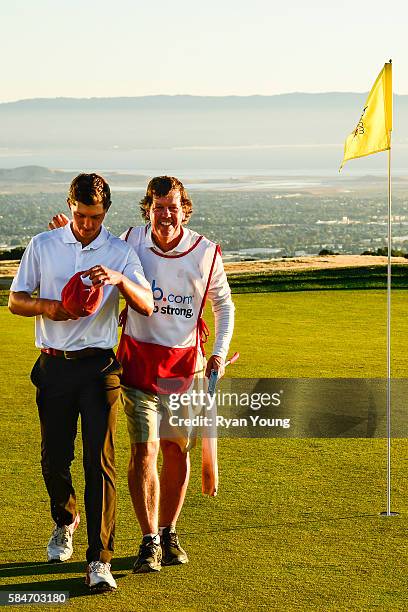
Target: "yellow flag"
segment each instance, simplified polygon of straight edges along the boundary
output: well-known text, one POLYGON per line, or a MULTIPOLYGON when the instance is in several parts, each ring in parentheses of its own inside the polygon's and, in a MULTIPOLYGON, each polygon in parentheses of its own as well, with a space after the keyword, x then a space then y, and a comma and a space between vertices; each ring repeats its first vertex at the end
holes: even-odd
POLYGON ((355 129, 346 139, 344 151, 344 157, 339 172, 346 161, 390 149, 391 145, 392 115, 392 66, 391 61, 386 63, 377 78, 369 94, 365 104, 359 121, 355 129))

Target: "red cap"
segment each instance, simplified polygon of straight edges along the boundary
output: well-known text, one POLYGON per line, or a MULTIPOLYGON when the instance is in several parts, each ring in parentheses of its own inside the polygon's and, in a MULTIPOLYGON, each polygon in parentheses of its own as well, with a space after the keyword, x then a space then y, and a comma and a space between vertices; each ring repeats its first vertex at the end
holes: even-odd
POLYGON ((84 317, 95 313, 101 304, 103 297, 103 286, 99 287, 85 285, 81 278, 82 271, 75 274, 62 289, 61 296, 62 305, 66 311, 75 316, 84 317))

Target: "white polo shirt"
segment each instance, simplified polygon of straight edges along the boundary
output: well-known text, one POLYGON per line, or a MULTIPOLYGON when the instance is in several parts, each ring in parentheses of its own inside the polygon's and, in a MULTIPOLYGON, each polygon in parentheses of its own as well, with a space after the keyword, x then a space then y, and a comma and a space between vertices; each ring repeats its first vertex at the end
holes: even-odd
MULTIPOLYGON (((60 300, 63 287, 76 272, 86 270, 96 265, 102 265, 122 273, 131 280, 145 287, 150 287, 145 278, 139 258, 133 249, 123 241, 112 235, 103 225, 97 238, 84 248, 72 233, 71 225, 39 234, 31 240, 24 253, 20 266, 11 286, 11 291, 22 291, 31 295, 37 289, 39 298, 60 300)), ((117 342, 117 326, 119 291, 115 286, 105 285, 103 289, 103 299, 101 305, 95 314, 75 320, 61 321, 54 321, 43 316, 36 316, 35 326, 36 334, 35 345, 40 348, 51 348, 70 351, 78 350, 88 347, 95 347, 107 349, 114 347, 117 342)))

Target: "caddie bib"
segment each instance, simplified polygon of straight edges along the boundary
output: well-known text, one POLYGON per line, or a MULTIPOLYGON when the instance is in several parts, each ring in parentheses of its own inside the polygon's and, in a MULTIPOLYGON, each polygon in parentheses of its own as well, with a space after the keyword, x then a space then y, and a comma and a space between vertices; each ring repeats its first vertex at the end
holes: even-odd
POLYGON ((126 240, 136 251, 141 261, 146 279, 150 282, 154 300, 154 313, 148 318, 127 307, 123 317, 123 331, 118 349, 117 356, 123 367, 122 383, 148 392, 168 394, 185 392, 191 385, 196 367, 198 349, 204 343, 207 330, 202 315, 216 258, 220 251, 219 246, 198 234, 193 244, 187 251, 173 255, 168 255, 153 248, 147 248, 145 244, 146 227, 129 228, 126 240))

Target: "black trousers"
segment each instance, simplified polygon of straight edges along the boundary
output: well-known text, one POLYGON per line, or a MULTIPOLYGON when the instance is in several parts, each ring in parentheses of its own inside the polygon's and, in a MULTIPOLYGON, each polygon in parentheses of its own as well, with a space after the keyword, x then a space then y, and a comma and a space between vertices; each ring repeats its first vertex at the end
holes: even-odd
POLYGON ((41 463, 44 480, 50 497, 51 515, 58 526, 67 525, 73 522, 77 512, 75 491, 72 482, 70 466, 74 456, 74 447, 79 413, 81 418, 85 483, 85 505, 88 538, 87 561, 101 560, 108 563, 113 555, 116 504, 114 442, 119 401, 121 367, 112 351, 105 351, 95 356, 72 360, 41 354, 34 366, 31 375, 31 380, 37 388, 37 402, 41 427, 41 463))

